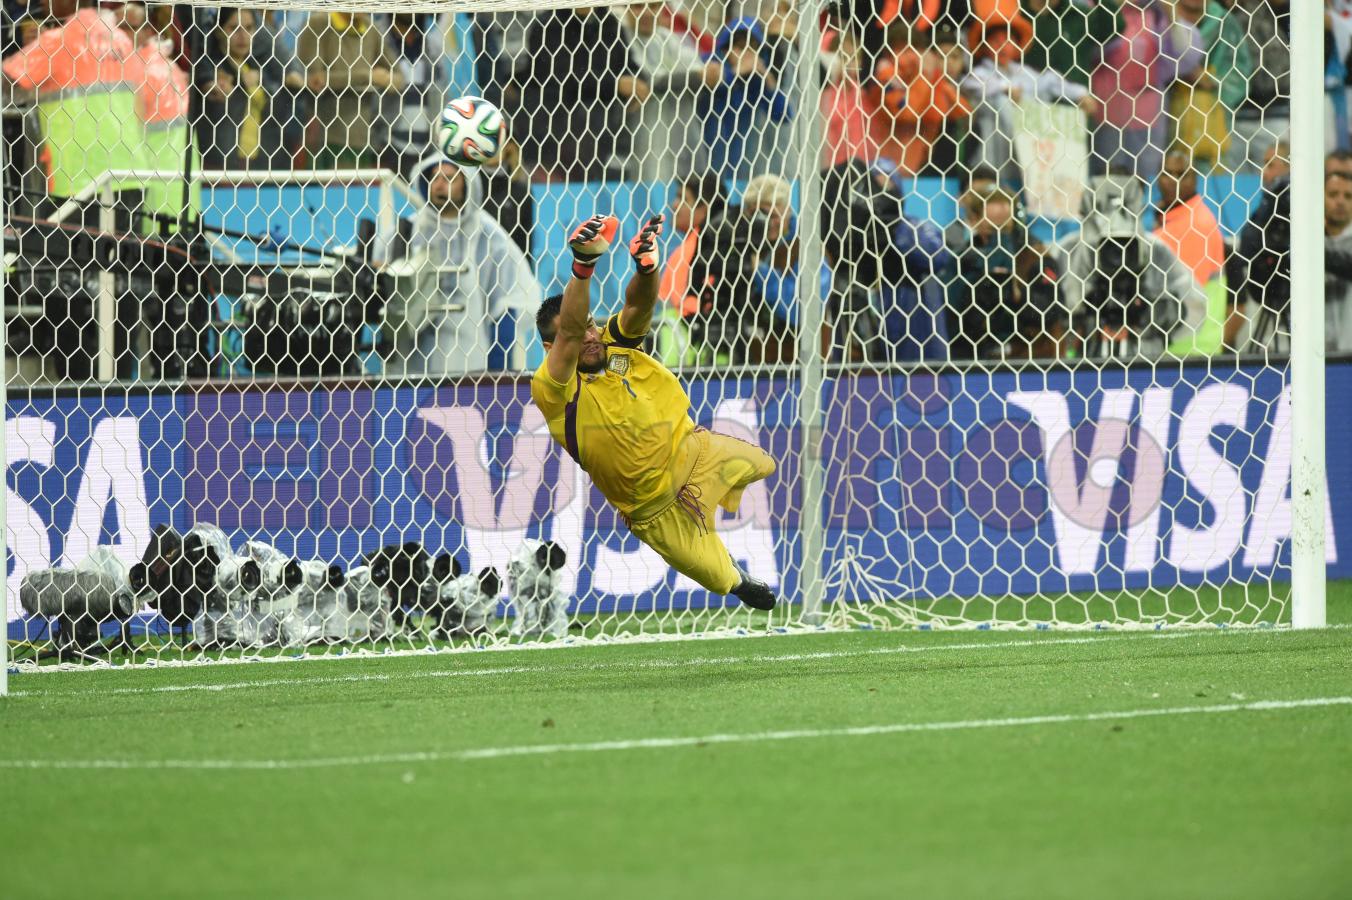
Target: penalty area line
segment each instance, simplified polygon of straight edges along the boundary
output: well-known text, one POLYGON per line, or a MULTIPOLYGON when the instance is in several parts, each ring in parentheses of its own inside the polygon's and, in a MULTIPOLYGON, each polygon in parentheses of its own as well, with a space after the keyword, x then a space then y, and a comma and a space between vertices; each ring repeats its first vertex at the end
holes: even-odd
POLYGON ((152 760, 116 759, 0 759, 0 768, 16 770, 159 770, 229 771, 278 771, 443 762, 469 762, 514 757, 698 747, 812 739, 869 737, 915 733, 961 731, 1198 715, 1286 711, 1314 708, 1352 705, 1352 696, 1322 697, 1199 706, 1172 707, 931 722, 912 722, 832 728, 787 730, 569 743, 540 744, 363 755, 286 759, 174 759, 152 760))

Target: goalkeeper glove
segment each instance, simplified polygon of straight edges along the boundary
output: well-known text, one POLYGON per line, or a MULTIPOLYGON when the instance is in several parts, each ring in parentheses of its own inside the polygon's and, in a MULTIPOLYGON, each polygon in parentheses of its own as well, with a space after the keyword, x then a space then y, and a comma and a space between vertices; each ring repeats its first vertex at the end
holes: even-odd
POLYGON ((664 214, 659 214, 650 218, 644 226, 630 242, 629 251, 640 274, 649 274, 656 271, 660 263, 660 258, 657 242, 663 230, 664 214))
POLYGON ((569 246, 574 258, 572 269, 573 276, 582 279, 591 278, 597 261, 608 250, 617 232, 619 223, 617 217, 598 215, 588 219, 575 230, 569 240, 569 246))

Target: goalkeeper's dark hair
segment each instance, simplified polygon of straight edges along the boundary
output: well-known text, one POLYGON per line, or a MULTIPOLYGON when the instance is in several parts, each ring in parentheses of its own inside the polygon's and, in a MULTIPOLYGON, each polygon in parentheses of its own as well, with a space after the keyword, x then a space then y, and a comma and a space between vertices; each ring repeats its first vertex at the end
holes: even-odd
POLYGON ((563 299, 562 293, 549 296, 543 301, 537 311, 535 318, 536 326, 541 338, 542 342, 552 342, 556 336, 556 320, 561 311, 563 299))

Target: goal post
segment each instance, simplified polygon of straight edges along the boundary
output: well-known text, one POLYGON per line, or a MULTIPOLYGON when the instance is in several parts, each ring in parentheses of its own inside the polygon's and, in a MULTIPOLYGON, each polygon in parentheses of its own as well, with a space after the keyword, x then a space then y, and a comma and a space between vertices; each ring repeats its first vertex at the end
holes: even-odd
MULTIPOLYGON (((520 0, 419 0, 392 8, 363 0, 267 0, 242 8, 197 0, 166 11, 132 2, 20 28, 4 53, 2 195, 5 382, 6 639, 0 681, 7 671, 289 659, 869 628, 1127 628, 1323 626, 1328 578, 1352 577, 1352 480, 1324 454, 1352 439, 1352 284, 1336 265, 1352 215, 1352 174, 1317 177, 1352 141, 1349 90, 1324 83, 1323 23, 1312 3, 1292 10, 1288 35, 1266 1, 1053 0, 887 19, 889 4, 773 0, 531 4, 520 0), (777 470, 705 516, 742 569, 772 585, 782 603, 766 615, 704 590, 642 544, 555 435, 532 396, 531 375, 545 358, 535 310, 569 281, 569 229, 597 211, 620 217, 623 237, 595 269, 591 308, 598 323, 625 305, 632 266, 624 247, 641 221, 666 213, 660 294, 644 351, 681 380, 694 424, 760 446, 777 470), (487 166, 459 170, 439 150, 445 101, 478 96, 502 109, 510 138, 487 166), (187 211, 164 204, 192 185, 187 211)), ((641 402, 623 357, 601 373, 641 402)), ((1352 67, 1352 22, 1337 21, 1331 40, 1352 67)))
MULTIPOLYGON (((1303 349, 1291 357, 1293 437, 1292 488, 1292 624, 1298 628, 1314 628, 1326 625, 1326 544, 1324 527, 1327 477, 1325 431, 1325 360, 1323 336, 1325 327, 1324 242, 1318 219, 1313 213, 1292 218, 1292 344, 1303 349)), ((1292 129, 1292 210, 1321 209, 1322 148, 1311 137, 1322 133, 1322 22, 1321 11, 1310 5, 1295 4, 1291 11, 1292 47, 1291 111, 1292 129)))

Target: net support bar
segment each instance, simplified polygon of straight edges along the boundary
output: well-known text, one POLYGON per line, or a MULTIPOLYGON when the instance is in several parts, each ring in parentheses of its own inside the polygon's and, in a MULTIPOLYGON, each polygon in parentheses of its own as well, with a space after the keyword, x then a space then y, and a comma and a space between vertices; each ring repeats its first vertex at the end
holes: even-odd
POLYGON ((1292 625, 1297 628, 1320 628, 1326 623, 1325 514, 1326 509, 1324 243, 1322 224, 1324 123, 1322 4, 1292 3, 1291 14, 1291 300, 1292 506, 1292 625))
MULTIPOLYGON (((112 269, 101 269, 97 277, 96 324, 98 337, 97 376, 101 382, 110 382, 116 379, 116 277, 112 269)), ((116 227, 113 190, 111 184, 105 183, 100 192, 99 228, 106 234, 114 232, 116 227)))
POLYGON ((817 99, 820 95, 818 64, 815 51, 821 44, 818 0, 808 0, 801 11, 799 33, 800 49, 797 75, 798 177, 800 195, 798 304, 799 314, 798 357, 800 370, 799 423, 801 445, 800 504, 802 619, 812 624, 820 620, 824 596, 824 559, 823 510, 824 480, 822 452, 823 428, 822 415, 824 362, 820 354, 824 301, 818 276, 824 255, 818 211, 822 201, 821 175, 818 160, 822 139, 817 99))

